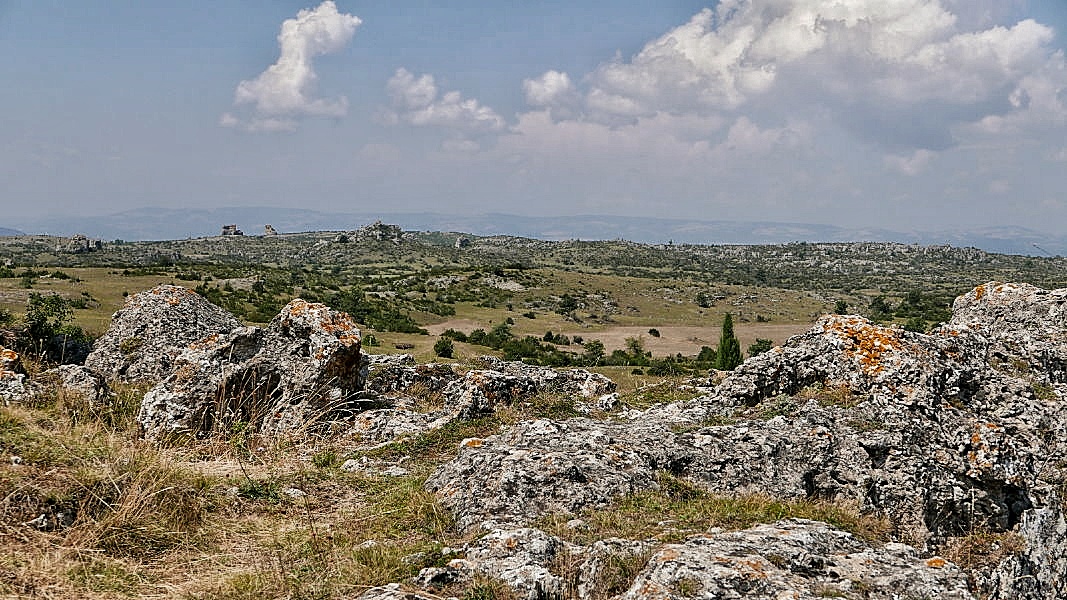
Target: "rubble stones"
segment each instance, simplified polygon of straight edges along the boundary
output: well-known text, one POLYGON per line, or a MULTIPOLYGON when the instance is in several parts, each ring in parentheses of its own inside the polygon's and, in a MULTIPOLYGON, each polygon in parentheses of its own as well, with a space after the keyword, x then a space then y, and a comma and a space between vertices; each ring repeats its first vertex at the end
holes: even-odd
POLYGON ((208 336, 226 334, 241 325, 235 317, 188 289, 170 285, 162 285, 129 297, 123 308, 116 312, 106 333, 94 343, 94 348, 85 361, 85 366, 111 379, 160 381, 172 373, 177 356, 190 344, 208 336))
POLYGON ((175 372, 145 395, 138 419, 148 438, 191 432, 197 433, 234 424, 265 432, 295 431, 329 419, 346 410, 356 410, 356 396, 363 384, 359 329, 346 314, 298 299, 291 302, 265 328, 241 327, 225 334, 210 336, 191 345, 177 358, 175 372))

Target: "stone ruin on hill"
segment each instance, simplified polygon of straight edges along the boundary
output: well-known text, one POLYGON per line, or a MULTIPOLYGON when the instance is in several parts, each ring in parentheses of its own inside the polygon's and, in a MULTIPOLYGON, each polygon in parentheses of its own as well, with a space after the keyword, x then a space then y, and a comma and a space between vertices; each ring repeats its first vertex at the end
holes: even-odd
MULTIPOLYGON (((112 378, 141 376, 160 382, 145 396, 139 417, 148 438, 204 432, 237 419, 265 432, 301 431, 323 423, 370 447, 484 415, 547 392, 573 399, 583 418, 526 420, 489 437, 463 440, 456 457, 440 465, 424 484, 472 541, 442 566, 425 569, 414 579, 365 591, 360 599, 435 598, 440 585, 489 577, 502 581, 520 598, 604 597, 604 577, 621 561, 640 561, 634 574, 609 595, 620 598, 916 598, 1049 600, 1067 597, 1067 401, 1067 289, 1047 291, 1023 284, 988 283, 955 300, 952 319, 929 335, 874 324, 858 316, 825 316, 810 331, 744 363, 716 385, 704 380, 701 397, 636 411, 620 403, 611 380, 586 371, 549 369, 488 358, 469 371, 445 364, 416 365, 409 357, 362 355, 359 331, 347 316, 316 304, 295 300, 264 329, 244 327, 177 288, 158 288, 133 297, 98 344, 85 370, 112 378), (633 494, 659 489, 670 479, 709 493, 829 502, 854 507, 889 522, 889 542, 872 542, 817 521, 790 518, 734 531, 713 529, 672 542, 615 538, 573 544, 538 528, 546 517, 563 514, 581 529, 584 515, 633 494), (1001 541, 987 560, 959 566, 944 557, 951 548, 977 535, 1001 541), (417 393, 440 395, 436 408, 420 411, 417 393), (566 580, 558 571, 562 562, 574 567, 566 580), (149 325, 170 318, 166 327, 149 325)), ((377 475, 401 468, 386 460, 351 466, 377 475)), ((94 380, 71 370, 53 376, 91 388, 94 380)), ((0 382, 24 379, 7 354, 0 382)))

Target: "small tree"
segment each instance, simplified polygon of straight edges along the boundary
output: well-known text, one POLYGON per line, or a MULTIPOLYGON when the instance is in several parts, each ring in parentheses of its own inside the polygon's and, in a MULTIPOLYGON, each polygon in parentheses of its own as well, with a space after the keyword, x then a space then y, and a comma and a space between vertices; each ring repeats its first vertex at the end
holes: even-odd
POLYGON ((757 338, 755 342, 748 347, 748 356, 753 357, 768 351, 773 347, 773 340, 760 338, 757 338))
POLYGON ((583 344, 584 350, 582 357, 583 362, 587 365, 592 366, 599 366, 605 358, 605 349, 604 345, 600 340, 594 339, 583 344))
POLYGON ((836 300, 834 311, 835 314, 842 315, 847 314, 848 308, 848 302, 842 299, 836 300))
POLYGON ((440 337, 433 346, 434 353, 439 357, 446 358, 453 358, 454 354, 454 345, 452 339, 448 337, 440 337))
POLYGON ((649 328, 648 332, 652 337, 659 338, 661 335, 658 329, 654 328, 649 328))
POLYGON ((720 370, 731 371, 742 362, 742 356, 739 342, 736 338, 733 329, 732 315, 728 312, 724 317, 719 345, 716 354, 715 368, 720 370))

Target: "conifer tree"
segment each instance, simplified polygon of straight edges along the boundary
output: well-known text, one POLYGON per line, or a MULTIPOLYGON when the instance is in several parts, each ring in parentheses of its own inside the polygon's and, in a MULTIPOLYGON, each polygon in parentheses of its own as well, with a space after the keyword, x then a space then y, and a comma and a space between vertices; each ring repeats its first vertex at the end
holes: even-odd
POLYGON ((719 345, 716 354, 715 368, 720 370, 731 371, 742 362, 742 356, 739 342, 736 338, 733 329, 732 315, 728 312, 724 317, 719 345))

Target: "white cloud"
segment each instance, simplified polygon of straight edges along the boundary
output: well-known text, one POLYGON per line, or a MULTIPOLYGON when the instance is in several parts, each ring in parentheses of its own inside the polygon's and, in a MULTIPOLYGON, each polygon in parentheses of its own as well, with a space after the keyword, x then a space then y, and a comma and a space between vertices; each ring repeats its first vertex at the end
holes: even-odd
POLYGON ((918 149, 911 154, 906 156, 894 155, 887 155, 884 160, 886 167, 905 175, 912 176, 917 175, 925 170, 936 156, 936 153, 925 149, 918 149))
POLYGON ((523 85, 526 101, 530 105, 536 107, 549 107, 568 102, 572 99, 576 92, 575 88, 568 74, 564 72, 549 70, 537 78, 524 80, 523 85))
MULTIPOLYGON (((941 148, 952 144, 951 126, 1022 111, 1040 97, 1046 115, 1054 114, 1057 90, 1062 90, 1063 70, 1055 67, 1063 58, 1052 51, 1053 30, 1030 19, 1007 26, 990 23, 994 13, 986 6, 983 15, 968 14, 965 3, 948 4, 935 0, 723 0, 713 10, 708 8, 648 44, 628 61, 617 57, 590 74, 582 91, 585 117, 612 124, 669 111, 678 114, 751 114, 752 109, 778 115, 780 119, 807 118, 820 109, 828 115, 847 113, 836 125, 848 128, 866 141, 900 149, 941 148)), ((539 87, 527 82, 527 101, 550 95, 545 84, 539 87)))
POLYGON ((295 18, 285 20, 277 37, 280 49, 279 59, 254 79, 240 82, 235 91, 234 106, 246 108, 244 118, 226 112, 219 121, 225 127, 237 127, 252 131, 291 131, 297 127, 298 119, 305 117, 341 117, 347 113, 348 99, 343 96, 334 99, 316 98, 313 94, 317 76, 314 70, 313 59, 321 55, 339 52, 348 44, 362 20, 353 15, 340 13, 332 0, 326 0, 316 8, 300 10, 295 18))
POLYGON ((458 91, 447 92, 440 96, 433 76, 426 74, 418 77, 401 67, 387 83, 386 89, 392 99, 393 111, 387 120, 393 122, 403 121, 416 126, 438 126, 466 134, 485 133, 499 131, 505 127, 505 122, 494 110, 481 104, 474 98, 464 99, 458 91))

